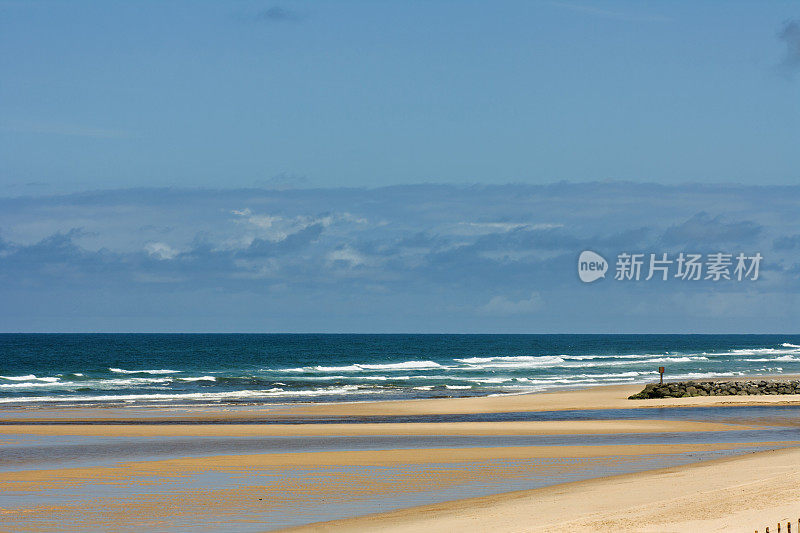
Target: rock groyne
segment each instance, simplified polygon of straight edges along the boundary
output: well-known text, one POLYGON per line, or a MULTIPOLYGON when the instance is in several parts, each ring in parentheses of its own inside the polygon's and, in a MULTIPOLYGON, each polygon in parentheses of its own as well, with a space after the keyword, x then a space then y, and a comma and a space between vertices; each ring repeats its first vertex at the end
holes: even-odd
POLYGON ((758 395, 781 395, 800 394, 800 380, 783 381, 769 380, 748 380, 744 381, 687 381, 658 384, 647 384, 640 393, 629 396, 630 399, 670 398, 704 396, 735 396, 758 395))

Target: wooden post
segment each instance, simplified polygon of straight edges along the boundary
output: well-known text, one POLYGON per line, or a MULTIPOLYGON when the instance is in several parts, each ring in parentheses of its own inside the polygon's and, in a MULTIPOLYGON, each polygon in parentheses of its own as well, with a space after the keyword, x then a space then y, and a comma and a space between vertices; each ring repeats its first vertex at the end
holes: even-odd
POLYGON ((791 523, 789 520, 787 523, 787 533, 791 533, 791 523))
POLYGON ((660 385, 663 385, 663 375, 665 371, 665 367, 659 367, 660 379, 660 385))

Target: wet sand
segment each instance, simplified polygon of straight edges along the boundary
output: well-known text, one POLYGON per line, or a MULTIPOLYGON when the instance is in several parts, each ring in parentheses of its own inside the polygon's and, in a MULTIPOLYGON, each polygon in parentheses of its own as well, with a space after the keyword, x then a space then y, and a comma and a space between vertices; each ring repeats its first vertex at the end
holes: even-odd
POLYGON ((586 435, 598 434, 734 431, 752 429, 748 425, 685 421, 649 420, 576 420, 572 421, 475 422, 411 423, 368 423, 350 424, 338 423, 316 424, 190 424, 173 425, 163 424, 139 424, 131 425, 109 424, 73 424, 65 425, 43 424, 30 425, 20 424, 0 426, 0 435, 62 435, 136 437, 173 436, 226 436, 237 437, 260 436, 353 436, 398 435, 565 435, 573 434, 586 435))
POLYGON ((775 532, 778 521, 797 523, 800 507, 800 450, 792 448, 674 468, 588 480, 510 494, 471 499, 297 528, 290 531, 364 532, 369 531, 395 532, 438 531, 570 532, 578 531, 650 532, 657 533, 684 532, 763 531, 767 525, 775 532))
MULTIPOLYGON (((209 529, 227 531, 258 531, 298 523, 318 521, 328 515, 350 516, 390 508, 418 506, 430 501, 449 500, 472 495, 512 491, 515 487, 546 484, 641 469, 647 469, 748 451, 750 445, 699 444, 695 445, 551 446, 350 451, 334 452, 238 455, 127 462, 115 466, 29 470, 0 473, 0 491, 3 495, 2 526, 15 530, 45 531, 90 529, 136 531, 209 529)), ((373 531, 385 518, 372 516, 361 521, 332 524, 339 531, 373 531)), ((385 525, 419 531, 407 518, 430 512, 429 508, 389 516, 385 525)), ((432 513, 430 531, 449 531, 451 526, 432 513)), ((797 443, 763 443, 763 446, 780 447, 797 443)))
MULTIPOLYGON (((736 406, 799 406, 800 397, 706 397, 627 401, 627 396, 641 389, 638 385, 496 397, 316 405, 169 408, 9 410, 0 413, 0 452, 30 447, 43 457, 65 457, 85 449, 85 465, 61 463, 46 466, 22 456, 0 475, 0 519, 6 528, 23 531, 119 530, 124 531, 174 530, 263 531, 299 524, 307 531, 700 531, 729 531, 732 524, 781 519, 778 515, 800 505, 797 483, 800 473, 800 432, 794 411, 744 411, 736 406), (165 458, 91 455, 90 451, 110 443, 122 450, 149 442, 166 443, 178 439, 165 458), (511 413, 564 412, 586 410, 575 420, 458 421, 446 416, 488 413, 489 420, 511 413), (269 453, 219 452, 247 439, 272 439, 269 453), (735 406, 723 418, 710 418, 709 411, 647 408, 735 406), (345 437, 367 439, 367 449, 335 449, 345 437), (488 446, 479 443, 495 437, 507 439, 488 446), (537 445, 513 445, 523 436, 537 445), (293 437, 293 448, 279 439, 293 437), (783 426, 782 433, 763 426, 783 426), (642 417, 625 418, 633 410, 642 417), (681 418, 669 419, 668 413, 679 413, 681 418), (684 434, 684 442, 672 440, 684 434)), ((764 529, 760 523, 742 530, 764 529)), ((267 448, 260 440, 249 445, 267 448)))

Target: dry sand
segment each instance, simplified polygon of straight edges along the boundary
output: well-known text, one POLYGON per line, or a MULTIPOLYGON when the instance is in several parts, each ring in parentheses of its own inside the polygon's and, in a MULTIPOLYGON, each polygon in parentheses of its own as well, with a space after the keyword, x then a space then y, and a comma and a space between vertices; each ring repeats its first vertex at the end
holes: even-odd
POLYGON ((635 400, 627 400, 629 396, 642 390, 642 385, 598 386, 581 390, 484 397, 399 401, 369 402, 349 404, 308 405, 286 408, 281 415, 332 416, 375 416, 429 414, 453 414, 578 410, 684 407, 760 405, 800 405, 800 395, 740 396, 716 396, 635 400))

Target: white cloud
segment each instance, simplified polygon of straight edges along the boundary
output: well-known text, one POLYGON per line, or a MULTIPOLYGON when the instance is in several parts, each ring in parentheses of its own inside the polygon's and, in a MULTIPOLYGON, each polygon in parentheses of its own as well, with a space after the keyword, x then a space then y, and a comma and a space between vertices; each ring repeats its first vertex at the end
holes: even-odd
POLYGON ((169 260, 175 258, 180 252, 167 244, 162 242, 152 242, 145 245, 145 249, 150 256, 155 257, 161 260, 169 260))
POLYGON ((339 214, 330 214, 322 216, 299 215, 291 217, 263 214, 256 214, 249 208, 239 210, 234 210, 230 212, 238 217, 235 221, 248 227, 249 231, 247 235, 226 239, 222 249, 246 248, 257 238, 277 243, 283 241, 291 235, 314 225, 318 224, 325 228, 341 223, 364 225, 368 223, 367 218, 359 217, 347 212, 339 214))
POLYGON ((563 224, 551 223, 540 223, 534 224, 526 223, 504 222, 460 222, 450 228, 445 232, 455 235, 463 235, 470 236, 485 235, 497 233, 505 233, 519 229, 536 230, 560 228, 565 226, 563 224))
POLYGON ((326 257, 329 263, 341 262, 345 262, 351 267, 362 265, 366 263, 366 257, 349 247, 345 247, 329 252, 326 257))
MULTIPOLYGON (((421 329, 451 328, 460 319, 464 328, 509 330, 527 327, 534 316, 537 328, 603 330, 618 319, 630 331, 762 331, 791 330, 800 291, 797 248, 773 245, 800 233, 799 188, 666 187, 575 184, 558 188, 514 187, 421 187, 400 198, 389 190, 215 191, 155 190, 104 191, 65 196, 0 198, 0 278, 11 301, 28 306, 37 286, 98 296, 100 286, 134 309, 143 308, 138 295, 143 283, 176 284, 175 306, 184 304, 189 317, 200 300, 188 294, 201 290, 210 303, 247 294, 265 295, 272 285, 281 285, 298 298, 291 305, 301 317, 317 312, 316 300, 349 302, 353 294, 381 294, 374 299, 375 316, 389 316, 403 306, 420 311, 406 316, 430 317, 421 329), (575 274, 575 257, 590 244, 609 258, 622 251, 662 252, 694 251, 676 231, 703 211, 708 212, 708 222, 723 221, 725 232, 703 234, 700 243, 711 251, 763 253, 762 273, 757 282, 679 284, 679 280, 628 284, 607 279, 598 285, 583 286, 575 274), (603 292, 609 311, 589 316, 591 306, 578 307, 603 292), (665 243, 662 238, 670 227, 676 244, 665 243), (579 326, 573 325, 573 317, 583 317, 579 326), (456 307, 458 312, 435 314, 456 307)), ((687 230, 688 241, 698 235, 687 230)), ((364 322, 378 325, 377 317, 364 322)))

